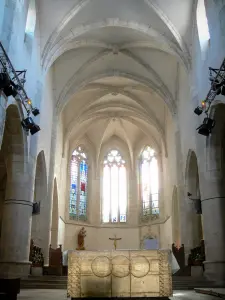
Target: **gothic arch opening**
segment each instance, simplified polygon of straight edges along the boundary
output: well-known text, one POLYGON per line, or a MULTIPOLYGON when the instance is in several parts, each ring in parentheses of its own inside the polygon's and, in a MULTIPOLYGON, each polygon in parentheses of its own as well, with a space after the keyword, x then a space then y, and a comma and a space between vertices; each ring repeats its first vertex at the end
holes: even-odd
POLYGON ((58 246, 58 231, 59 221, 58 204, 58 194, 57 181, 55 177, 54 181, 53 194, 53 200, 52 213, 52 217, 51 234, 51 246, 56 249, 58 246))
POLYGON ((32 217, 32 222, 31 237, 34 241, 35 245, 36 245, 42 248, 43 244, 43 233, 45 229, 45 228, 42 227, 42 222, 44 215, 44 201, 47 195, 47 182, 46 167, 44 151, 42 151, 38 154, 36 164, 35 182, 34 191, 34 196, 33 200, 34 206, 32 217))
MULTIPOLYGON (((187 164, 186 175, 186 185, 187 191, 191 194, 190 198, 195 199, 201 199, 199 184, 199 176, 197 158, 195 152, 190 150, 189 153, 187 164)), ((189 234, 190 232, 189 243, 190 247, 193 248, 199 246, 200 246, 201 241, 203 238, 202 215, 196 213, 196 206, 194 201, 188 199, 190 205, 189 208, 190 208, 188 212, 188 221, 190 225, 190 229, 189 234)))
POLYGON ((174 186, 172 197, 172 234, 173 242, 176 246, 180 246, 181 243, 180 238, 180 227, 179 210, 179 201, 177 192, 177 188, 178 187, 174 186))

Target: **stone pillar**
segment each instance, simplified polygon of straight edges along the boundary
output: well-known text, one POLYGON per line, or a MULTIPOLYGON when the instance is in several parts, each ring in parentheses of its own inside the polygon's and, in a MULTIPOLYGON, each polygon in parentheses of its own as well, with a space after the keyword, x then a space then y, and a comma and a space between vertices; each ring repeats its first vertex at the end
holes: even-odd
POLYGON ((32 204, 30 201, 30 189, 31 185, 30 180, 30 176, 28 170, 28 164, 24 162, 24 156, 15 154, 16 149, 13 149, 13 154, 10 153, 6 158, 7 174, 6 197, 5 195, 4 210, 2 224, 0 251, 0 275, 10 277, 23 277, 29 274, 30 261, 29 263, 30 241, 31 226, 32 204))
POLYGON ((202 192, 202 202, 203 222, 204 234, 206 257, 206 261, 204 262, 205 268, 205 276, 209 279, 217 282, 218 283, 225 284, 225 216, 225 194, 223 191, 222 180, 205 180, 204 184, 204 188, 202 192))
POLYGON ((50 166, 48 174, 48 192, 46 200, 44 204, 45 217, 43 220, 42 224, 44 229, 43 236, 43 242, 44 262, 45 266, 49 266, 49 249, 51 238, 52 213, 53 195, 54 186, 55 166, 56 144, 57 137, 58 121, 58 115, 57 117, 55 110, 53 113, 52 133, 51 144, 51 149, 50 154, 51 152, 50 161, 50 166))
POLYGON ((159 205, 159 214, 161 218, 165 217, 165 209, 164 205, 165 205, 163 201, 164 197, 164 189, 165 183, 164 185, 163 171, 163 167, 162 154, 158 155, 156 157, 158 165, 158 175, 159 189, 158 194, 159 192, 159 199, 158 197, 159 205))
POLYGON ((140 221, 140 203, 141 202, 137 201, 138 197, 137 172, 135 172, 136 163, 132 168, 132 165, 127 163, 126 168, 126 174, 127 186, 126 184, 127 192, 127 217, 126 215, 127 220, 126 221, 129 226, 137 226, 137 225, 140 221))
POLYGON ((6 113, 7 99, 4 94, 0 92, 0 150, 1 148, 3 138, 5 122, 6 113))

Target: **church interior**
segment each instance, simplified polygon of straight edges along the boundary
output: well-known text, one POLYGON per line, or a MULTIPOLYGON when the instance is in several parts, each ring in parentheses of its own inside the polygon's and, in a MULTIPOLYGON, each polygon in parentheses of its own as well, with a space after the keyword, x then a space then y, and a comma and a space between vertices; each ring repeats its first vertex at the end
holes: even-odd
MULTIPOLYGON (((66 299, 66 288, 72 289, 72 272, 79 266, 79 278, 92 271, 99 278, 117 278, 116 288, 130 284, 130 297, 144 297, 163 296, 160 276, 169 276, 163 288, 170 285, 174 295, 169 299, 214 299, 215 295, 208 296, 194 292, 194 288, 225 288, 225 105, 225 0, 0 0, 0 295, 8 295, 6 289, 16 291, 13 299, 66 299), (162 275, 160 269, 164 258, 169 271, 162 275), (152 294, 144 294, 149 279, 151 283, 152 294), (149 268, 143 276, 143 282, 139 280, 146 267, 144 259, 148 262, 149 268), (122 278, 130 278, 132 285, 122 278), (139 291, 133 294, 132 286, 139 291), (111 271, 107 274, 109 260, 111 271), (90 270, 87 266, 92 258, 90 270), (117 258, 119 265, 113 263, 117 258)), ((86 281, 70 294, 72 299, 82 298, 96 288, 92 282, 86 295, 86 281)), ((114 287, 107 287, 112 293, 106 297, 112 298, 114 287)), ((121 298, 129 295, 123 292, 121 298)))

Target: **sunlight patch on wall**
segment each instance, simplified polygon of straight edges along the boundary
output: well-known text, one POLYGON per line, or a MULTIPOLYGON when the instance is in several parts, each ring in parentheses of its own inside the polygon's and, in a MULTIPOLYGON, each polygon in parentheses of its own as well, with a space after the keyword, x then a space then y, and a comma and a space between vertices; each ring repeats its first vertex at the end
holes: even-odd
POLYGON ((210 39, 210 35, 209 30, 207 17, 206 12, 205 4, 204 0, 198 0, 197 13, 197 24, 199 39, 201 50, 203 53, 203 55, 206 51, 208 47, 210 39))
POLYGON ((36 23, 36 9, 35 0, 30 0, 29 3, 28 13, 27 16, 27 20, 25 29, 25 33, 30 35, 34 35, 36 23))

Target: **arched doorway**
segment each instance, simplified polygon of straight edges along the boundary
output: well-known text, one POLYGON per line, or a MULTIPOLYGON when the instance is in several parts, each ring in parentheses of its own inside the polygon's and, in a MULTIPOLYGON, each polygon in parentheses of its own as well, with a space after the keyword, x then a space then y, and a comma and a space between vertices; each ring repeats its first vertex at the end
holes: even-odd
POLYGON ((58 195, 57 182, 55 177, 54 181, 53 196, 52 217, 52 221, 51 232, 51 242, 52 248, 57 248, 58 244, 58 225, 59 221, 58 206, 58 195))
POLYGON ((42 151, 38 154, 37 158, 36 165, 35 179, 34 194, 33 200, 34 206, 32 217, 32 222, 31 237, 34 241, 35 245, 36 245, 42 248, 44 247, 43 242, 43 233, 45 229, 43 226, 44 210, 43 211, 44 204, 47 194, 47 182, 46 167, 44 151, 42 151))
POLYGON ((187 222, 188 220, 189 226, 189 232, 190 236, 188 238, 188 243, 190 248, 194 248, 200 246, 203 236, 202 215, 197 213, 196 208, 196 204, 195 200, 190 200, 193 199, 201 199, 199 184, 199 176, 197 158, 195 152, 191 150, 189 150, 186 173, 186 190, 188 194, 189 192, 188 205, 189 209, 187 213, 188 215, 187 222))
POLYGON ((177 246, 179 247, 181 245, 180 232, 180 212, 178 196, 177 192, 177 188, 178 187, 174 186, 172 198, 172 235, 173 243, 177 246))

